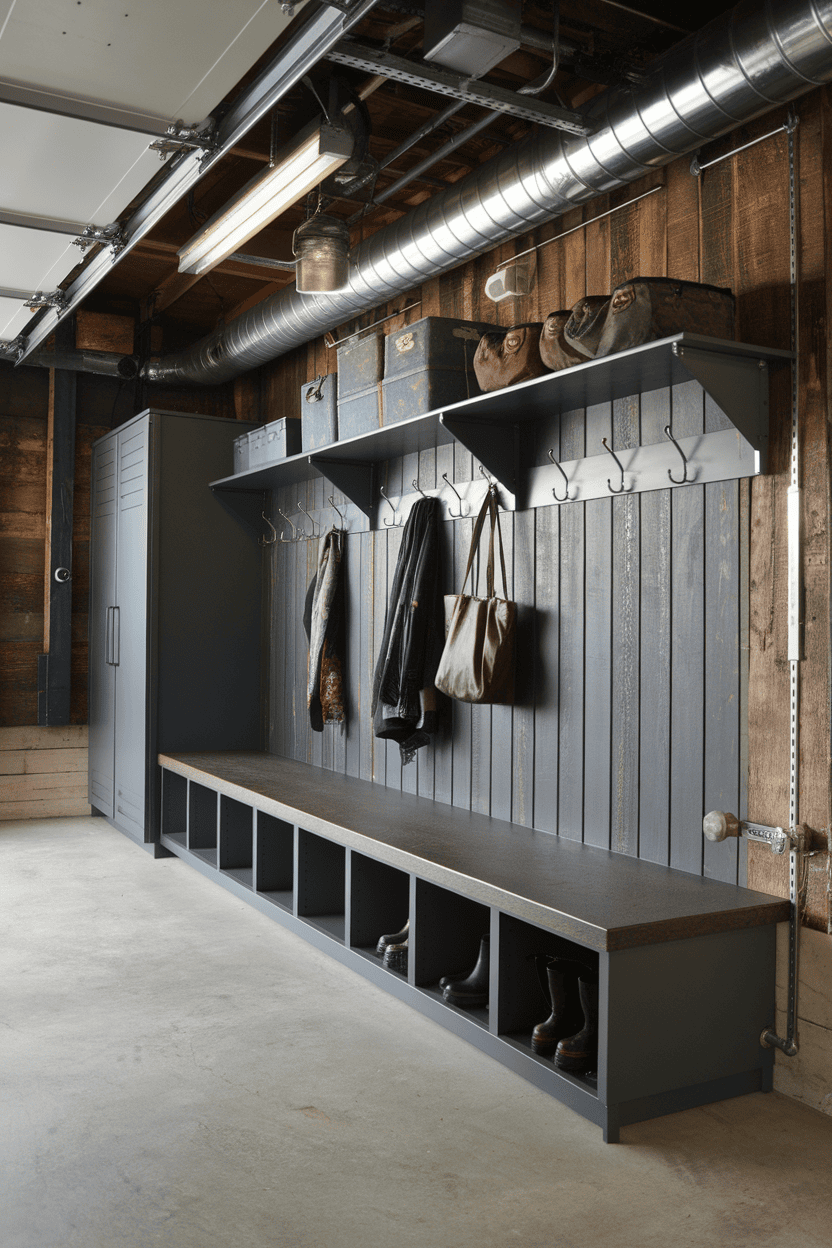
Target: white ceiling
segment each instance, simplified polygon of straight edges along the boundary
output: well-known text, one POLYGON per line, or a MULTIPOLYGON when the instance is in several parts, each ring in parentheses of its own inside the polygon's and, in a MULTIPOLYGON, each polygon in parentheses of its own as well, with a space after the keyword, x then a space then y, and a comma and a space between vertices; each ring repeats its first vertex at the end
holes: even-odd
MULTIPOLYGON (((160 169, 159 155, 147 149, 153 137, 130 128, 138 120, 201 122, 285 28, 290 19, 273 0, 0 0, 0 210, 101 226, 111 223, 160 169), (125 128, 60 114, 78 101, 123 109, 125 128), (2 101, 3 84, 37 90, 43 110, 2 101)), ((69 235, 0 223, 0 287, 52 291, 83 256, 69 235)), ((21 332, 33 314, 21 302, 0 296, 0 338, 11 339, 21 332)))

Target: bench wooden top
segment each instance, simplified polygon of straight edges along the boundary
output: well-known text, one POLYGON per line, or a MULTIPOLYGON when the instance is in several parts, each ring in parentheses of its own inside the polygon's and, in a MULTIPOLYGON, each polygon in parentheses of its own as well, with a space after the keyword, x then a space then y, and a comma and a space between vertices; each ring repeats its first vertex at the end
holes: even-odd
POLYGON ((379 860, 598 950, 610 951, 788 920, 790 907, 787 900, 586 845, 285 758, 254 752, 159 754, 160 765, 244 803, 379 860))

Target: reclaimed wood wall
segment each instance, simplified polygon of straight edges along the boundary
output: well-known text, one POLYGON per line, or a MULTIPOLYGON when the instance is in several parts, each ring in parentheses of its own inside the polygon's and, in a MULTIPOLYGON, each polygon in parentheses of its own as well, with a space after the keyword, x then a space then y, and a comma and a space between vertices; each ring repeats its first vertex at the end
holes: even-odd
MULTIPOLYGON (((272 548, 271 751, 708 876, 744 882, 743 846, 702 843, 702 812, 721 807, 776 825, 788 822, 788 665, 786 660, 785 547, 790 405, 787 370, 772 387, 770 472, 751 483, 726 482, 518 513, 505 519, 513 592, 525 613, 518 702, 513 708, 452 707, 452 721, 412 767, 401 769, 396 748, 372 739, 369 705, 373 666, 401 530, 356 534, 347 541, 350 708, 347 728, 311 733, 305 717, 306 642, 301 623, 304 593, 314 571, 315 543, 272 548)), ((419 298, 421 307, 386 324, 388 334, 426 314, 508 323, 534 320, 641 273, 730 285, 737 297, 737 338, 781 349, 790 347, 787 137, 782 133, 693 177, 687 157, 365 315, 361 325, 419 298), (526 299, 494 305, 483 294, 484 279, 507 257, 584 222, 587 227, 539 251, 537 285, 526 299), (605 220, 600 214, 655 186, 659 192, 605 220)), ((801 818, 819 828, 829 827, 829 610, 826 308, 830 293, 823 208, 830 195, 830 94, 823 90, 799 103, 800 300, 801 342, 800 383, 807 626, 803 678, 801 818)), ((676 390, 624 401, 564 417, 555 453, 566 459, 586 453, 606 433, 615 447, 658 441, 671 414, 675 432, 716 428, 714 415, 694 384, 676 390)), ((334 354, 320 339, 265 368, 260 385, 264 420, 296 414, 301 383, 335 368, 334 354)), ((429 489, 446 470, 453 480, 469 479, 476 466, 461 448, 443 447, 387 465, 390 493, 415 476, 429 489)), ((445 586, 457 588, 472 524, 464 521, 445 524, 445 586)), ((781 109, 713 144, 701 154, 703 162, 745 143, 786 120, 781 109)), ((285 512, 323 507, 328 489, 321 480, 275 497, 285 512)), ((757 854, 750 883, 780 893, 783 884, 757 854)))

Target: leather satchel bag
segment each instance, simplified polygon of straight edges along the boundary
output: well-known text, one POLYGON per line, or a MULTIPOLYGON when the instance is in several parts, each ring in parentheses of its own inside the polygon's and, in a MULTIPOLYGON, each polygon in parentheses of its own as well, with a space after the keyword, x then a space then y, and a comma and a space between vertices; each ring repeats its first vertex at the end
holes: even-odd
POLYGON ((540 337, 542 322, 520 324, 507 330, 498 330, 484 334, 474 355, 473 364, 478 385, 483 392, 490 392, 544 375, 548 370, 540 355, 540 337))
POLYGON ((561 310, 550 313, 543 324, 540 336, 539 347, 542 360, 549 369, 557 371, 585 362, 586 356, 570 345, 565 336, 564 330, 572 315, 571 310, 561 310))
POLYGON ((610 298, 596 352, 596 359, 651 341, 686 331, 723 339, 733 339, 735 303, 731 290, 701 283, 666 278, 638 277, 617 287, 610 298))
POLYGON ((462 594, 445 596, 446 639, 435 681, 436 687, 450 697, 467 703, 512 703, 514 698, 516 603, 507 600, 505 563, 495 491, 492 487, 481 508, 474 526, 462 594), (485 599, 465 594, 464 590, 471 572, 487 514, 490 518, 490 526, 485 599), (495 528, 498 536, 504 598, 494 597, 494 540, 495 528))
POLYGON ((585 296, 574 305, 564 328, 564 338, 568 346, 585 358, 595 358, 605 323, 610 300, 606 295, 585 296))

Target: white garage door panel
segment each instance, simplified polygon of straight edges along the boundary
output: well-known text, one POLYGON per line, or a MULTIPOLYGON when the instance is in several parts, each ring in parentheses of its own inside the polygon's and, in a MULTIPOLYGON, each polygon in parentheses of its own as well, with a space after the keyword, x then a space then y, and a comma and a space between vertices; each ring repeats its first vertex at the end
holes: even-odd
POLYGON ((181 117, 190 122, 202 121, 290 22, 277 0, 82 0, 17 0, 0 41, 0 78, 90 100, 121 106, 169 120, 181 117))
POLYGON ((135 162, 144 157, 142 171, 118 197, 120 203, 113 216, 159 168, 158 156, 148 151, 149 137, 91 123, 3 103, 0 107, 0 169, 4 170, 0 184, 0 205, 7 210, 88 222, 93 220, 102 203, 108 200, 135 162))
POLYGON ((20 302, 0 297, 0 338, 11 340, 21 333, 24 327, 34 314, 30 310, 25 308, 20 302))
MULTIPOLYGON (((32 230, 10 225, 0 224, 0 286, 32 291, 41 288, 43 278, 66 252, 71 241, 66 235, 37 230, 32 230)), ((81 254, 77 248, 73 248, 76 263, 81 254)))

